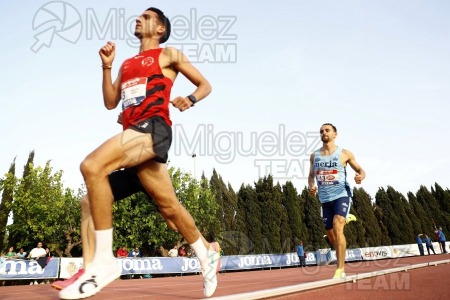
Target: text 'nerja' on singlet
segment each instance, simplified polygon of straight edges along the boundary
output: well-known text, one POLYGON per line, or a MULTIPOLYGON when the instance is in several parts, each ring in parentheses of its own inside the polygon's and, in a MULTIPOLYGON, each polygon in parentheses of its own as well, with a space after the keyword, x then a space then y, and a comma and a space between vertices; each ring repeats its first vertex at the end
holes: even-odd
POLYGON ((342 165, 340 157, 341 159, 342 147, 338 147, 330 156, 321 156, 320 149, 315 151, 314 160, 314 173, 316 178, 318 189, 318 196, 321 203, 333 201, 342 197, 352 197, 349 184, 347 181, 347 175, 345 166, 342 165))
POLYGON ((123 63, 121 71, 121 96, 123 113, 122 116, 123 130, 153 116, 161 116, 170 127, 172 125, 169 114, 169 108, 170 94, 173 83, 171 79, 164 76, 159 64, 159 57, 163 49, 159 48, 145 51, 133 57, 128 59, 123 63))

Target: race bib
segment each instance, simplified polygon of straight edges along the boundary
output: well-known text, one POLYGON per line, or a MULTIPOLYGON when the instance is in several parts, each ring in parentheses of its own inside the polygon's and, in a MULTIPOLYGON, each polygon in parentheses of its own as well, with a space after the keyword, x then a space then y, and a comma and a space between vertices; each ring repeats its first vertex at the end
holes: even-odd
POLYGON ((334 170, 319 170, 316 172, 316 176, 318 183, 318 185, 324 186, 335 185, 339 183, 338 174, 338 170, 336 169, 332 169, 334 170))
POLYGON ((134 78, 122 83, 121 87, 122 93, 122 98, 121 96, 122 104, 122 109, 124 110, 131 106, 139 106, 146 97, 147 77, 137 77, 139 78, 134 78))

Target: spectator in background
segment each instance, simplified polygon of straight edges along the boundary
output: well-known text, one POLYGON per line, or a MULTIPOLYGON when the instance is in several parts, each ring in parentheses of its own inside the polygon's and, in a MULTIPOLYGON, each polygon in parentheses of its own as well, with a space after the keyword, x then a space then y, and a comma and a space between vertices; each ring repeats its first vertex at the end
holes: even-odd
POLYGON ((16 257, 19 259, 25 259, 27 254, 27 252, 25 252, 23 248, 20 248, 19 252, 16 253, 16 257))
POLYGON ((38 242, 37 247, 33 248, 30 252, 28 256, 28 258, 35 259, 33 260, 38 260, 39 258, 44 257, 46 256, 46 252, 43 246, 42 242, 38 242))
POLYGON ((416 242, 418 245, 419 250, 420 254, 420 256, 424 256, 424 253, 423 242, 421 238, 422 234, 421 233, 416 235, 416 242))
POLYGON ((425 242, 428 254, 429 256, 430 254, 430 249, 432 250, 435 255, 436 255, 431 239, 426 235, 425 236, 424 242, 425 242))
POLYGON ((8 248, 8 252, 5 255, 5 257, 10 259, 15 258, 16 258, 16 252, 14 252, 14 248, 15 247, 11 246, 8 248))
POLYGON ((305 257, 305 253, 306 254, 304 250, 302 241, 299 241, 299 244, 297 246, 297 254, 299 258, 299 266, 302 267, 306 267, 305 257))
POLYGON ((169 257, 178 257, 178 250, 176 244, 168 253, 169 257))
MULTIPOLYGON (((437 241, 439 238, 439 230, 435 227, 435 228, 434 234, 437 241)), ((441 253, 443 252, 441 243, 438 243, 441 253)))
POLYGON ((444 254, 448 253, 445 247, 446 238, 442 230, 442 227, 440 226, 438 231, 437 233, 438 237, 438 241, 441 245, 442 249, 442 254, 444 254))
POLYGON ((126 246, 122 246, 122 247, 118 249, 117 253, 117 257, 119 258, 128 257, 128 252, 126 248, 126 246))
POLYGON ((186 253, 185 246, 182 246, 179 251, 179 256, 181 257, 185 257, 186 255, 186 253))
POLYGON ((129 252, 128 257, 134 257, 132 258, 142 257, 141 254, 139 247, 135 247, 134 249, 129 252))

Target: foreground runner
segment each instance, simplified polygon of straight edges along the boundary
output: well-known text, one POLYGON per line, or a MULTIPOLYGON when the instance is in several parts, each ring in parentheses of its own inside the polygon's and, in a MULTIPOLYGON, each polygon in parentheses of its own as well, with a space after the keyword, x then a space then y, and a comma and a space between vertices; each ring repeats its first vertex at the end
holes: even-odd
POLYGON ((192 217, 180 204, 174 192, 166 164, 172 139, 171 124, 169 116, 169 102, 181 111, 188 109, 198 101, 206 97, 211 91, 211 86, 198 70, 188 61, 185 55, 173 48, 160 48, 159 45, 167 40, 170 34, 170 22, 161 11, 155 8, 148 8, 136 21, 135 36, 141 40, 139 54, 127 60, 122 64, 118 77, 113 84, 111 77, 111 69, 115 54, 115 44, 109 41, 100 51, 103 71, 103 92, 105 108, 114 109, 122 99, 124 131, 108 140, 85 158, 81 165, 81 171, 84 177, 90 202, 90 208, 95 229, 95 253, 91 263, 87 265, 84 273, 72 284, 58 293, 61 299, 80 299, 94 295, 120 275, 112 250, 112 209, 113 195, 107 177, 112 171, 136 166, 139 179, 148 194, 155 200, 164 218, 175 226, 194 250, 201 265, 204 279, 204 295, 209 298, 214 292, 217 285, 217 269, 220 259, 219 254, 210 247, 197 228, 192 217), (170 91, 179 71, 198 88, 188 97, 178 97, 170 101, 170 91))
MULTIPOLYGON (((86 267, 93 259, 95 252, 95 233, 91 215, 89 199, 86 194, 81 201, 82 218, 81 223, 81 235, 83 254, 83 267, 71 277, 65 280, 57 280, 50 285, 57 290, 61 290, 72 284, 74 282, 82 275, 83 275, 86 267)), ((124 169, 113 172, 109 175, 109 179, 114 199, 114 201, 119 201, 139 192, 146 194, 150 201, 152 201, 151 197, 146 192, 139 180, 136 168, 130 168, 128 169, 124 169)), ((174 225, 169 221, 167 221, 169 228, 178 231, 174 225)))
POLYGON ((318 197, 322 205, 322 216, 329 242, 333 246, 336 251, 337 261, 337 268, 333 278, 339 279, 346 276, 344 268, 346 248, 346 240, 344 234, 344 227, 347 222, 356 220, 355 216, 349 215, 351 203, 351 190, 347 178, 346 165, 349 164, 356 173, 354 180, 358 185, 365 177, 365 172, 356 161, 354 156, 350 151, 337 146, 334 141, 337 135, 336 127, 329 123, 325 123, 320 129, 320 133, 323 146, 310 155, 310 170, 308 180, 309 189, 311 194, 315 196, 318 191, 318 197))

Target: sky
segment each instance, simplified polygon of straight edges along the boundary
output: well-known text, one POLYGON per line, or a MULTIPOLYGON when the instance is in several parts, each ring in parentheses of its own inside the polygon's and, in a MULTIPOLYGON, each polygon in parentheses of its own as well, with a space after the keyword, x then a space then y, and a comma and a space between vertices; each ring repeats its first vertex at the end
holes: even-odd
MULTIPOLYGON (((252 1, 97 1, 21 1, 1 3, 0 50, 1 125, 0 178, 16 157, 16 175, 20 177, 30 151, 35 150, 35 164, 42 166, 49 160, 54 171, 63 170, 64 186, 76 190, 84 183, 78 166, 86 156, 107 139, 123 130, 115 121, 121 109, 107 110, 103 105, 101 87, 102 70, 98 51, 108 41, 115 41, 117 54, 113 66, 114 80, 122 61, 138 53, 138 41, 133 35, 135 17, 151 6, 161 8, 172 22, 172 36, 164 46, 180 48, 211 83, 213 91, 206 99, 183 113, 171 107, 174 141, 169 154, 170 164, 199 178, 203 172, 209 179, 214 168, 236 192, 242 184, 252 184, 261 177, 272 174, 281 184, 290 179, 300 191, 307 183, 310 153, 321 146, 318 132, 322 123, 331 122, 339 129, 336 144, 353 152, 358 163, 365 169, 367 176, 361 185, 373 198, 380 187, 392 186, 402 193, 416 192, 422 184, 429 188, 436 182, 445 188, 450 188, 449 100, 450 96, 450 2, 443 0, 416 1, 330 0, 252 1)), ((179 75, 172 90, 172 98, 190 95, 196 88, 187 80, 179 75)))

